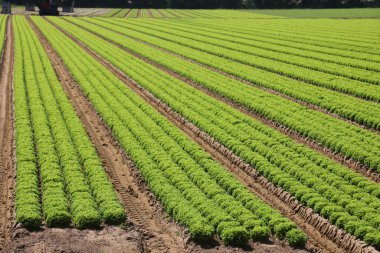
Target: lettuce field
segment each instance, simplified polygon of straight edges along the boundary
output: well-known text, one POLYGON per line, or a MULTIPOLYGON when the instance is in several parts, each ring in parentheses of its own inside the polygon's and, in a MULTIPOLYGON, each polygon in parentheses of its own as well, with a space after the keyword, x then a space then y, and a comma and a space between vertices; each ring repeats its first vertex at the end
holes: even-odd
POLYGON ((76 16, 44 17, 29 15, 0 15, 1 74, 0 88, 0 251, 11 252, 80 252, 219 252, 342 252, 371 253, 380 251, 380 21, 373 10, 327 11, 264 11, 141 9, 80 9, 76 16))

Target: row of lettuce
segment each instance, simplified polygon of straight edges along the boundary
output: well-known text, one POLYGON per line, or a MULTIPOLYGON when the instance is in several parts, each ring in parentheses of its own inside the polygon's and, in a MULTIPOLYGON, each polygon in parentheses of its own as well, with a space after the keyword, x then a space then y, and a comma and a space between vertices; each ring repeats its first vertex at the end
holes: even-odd
POLYGON ((101 16, 103 17, 126 18, 183 18, 187 19, 200 18, 253 18, 261 17, 266 18, 274 16, 263 15, 251 13, 247 13, 228 10, 207 10, 173 9, 112 9, 101 16))
MULTIPOLYGON (((380 129, 380 123, 379 121, 380 107, 378 102, 368 101, 325 88, 309 84, 302 81, 287 77, 287 76, 269 72, 266 69, 258 68, 215 54, 208 50, 216 47, 203 42, 202 47, 194 47, 198 43, 189 39, 185 39, 158 31, 160 27, 152 29, 144 27, 140 22, 134 22, 126 20, 112 19, 97 19, 104 22, 106 26, 115 26, 118 31, 128 36, 148 43, 200 63, 248 81, 257 86, 271 89, 289 96, 294 99, 313 104, 350 120, 374 129, 380 129)), ((369 84, 364 84, 353 87, 354 92, 362 91, 371 96, 379 96, 380 92, 377 91, 380 86, 369 84)), ((347 89, 354 80, 350 80, 341 84, 342 89, 347 89)), ((220 53, 225 53, 227 50, 220 47, 218 49, 220 53)), ((238 54, 233 50, 228 50, 233 55, 238 54)), ((277 66, 278 62, 271 65, 262 65, 269 66, 277 66)), ((329 85, 333 83, 328 80, 329 85)), ((317 74, 318 77, 323 75, 317 74)))
POLYGON ((353 95, 357 97, 376 101, 380 101, 379 89, 379 73, 362 69, 358 70, 354 68, 341 66, 336 64, 329 63, 325 63, 310 59, 305 60, 301 57, 292 56, 287 54, 283 54, 250 46, 245 46, 239 43, 225 41, 218 38, 210 38, 209 36, 199 35, 189 31, 181 31, 176 28, 177 24, 167 27, 159 23, 124 20, 119 20, 124 22, 127 27, 132 29, 134 28, 149 35, 180 45, 187 47, 240 64, 251 69, 256 69, 265 71, 270 76, 281 77, 299 85, 298 83, 310 84, 321 87, 353 95))
MULTIPOLYGON (((303 204, 309 206, 332 223, 372 245, 380 247, 380 186, 359 174, 353 172, 318 153, 304 146, 297 144, 288 137, 264 125, 260 122, 207 95, 170 75, 83 29, 60 18, 48 18, 68 32, 137 82, 183 116, 220 142, 255 168, 274 184, 283 188, 289 192, 303 204)), ((106 33, 107 37, 110 39, 114 36, 106 33)), ((49 30, 49 34, 54 32, 49 30)))
POLYGON ((323 84, 327 81, 331 83, 344 84, 345 88, 349 88, 347 82, 354 89, 359 86, 374 87, 369 84, 380 84, 380 73, 363 69, 354 68, 349 66, 316 60, 308 57, 301 57, 285 52, 281 52, 273 45, 268 49, 255 46, 255 44, 248 40, 247 45, 242 41, 238 39, 227 35, 223 36, 208 32, 199 31, 198 29, 181 26, 181 24, 169 22, 164 20, 156 22, 152 20, 145 20, 137 22, 144 27, 157 29, 157 25, 160 31, 196 41, 199 42, 198 47, 204 44, 216 46, 214 51, 217 55, 221 55, 219 50, 226 49, 221 56, 234 59, 240 59, 239 61, 252 65, 253 64, 274 72, 293 77, 293 78, 317 83, 320 82, 323 84), (229 55, 234 52, 233 58, 229 55))
POLYGON ((130 37, 138 39, 190 59, 248 81, 255 85, 273 90, 287 95, 294 99, 314 104, 348 119, 371 128, 380 129, 380 123, 378 117, 380 110, 378 102, 380 98, 380 86, 357 81, 337 76, 326 76, 327 74, 316 71, 304 75, 309 78, 325 78, 324 85, 316 80, 308 82, 299 77, 293 76, 305 73, 310 70, 302 68, 295 70, 290 66, 285 66, 281 67, 283 63, 275 61, 269 62, 265 59, 262 61, 257 59, 251 55, 245 53, 242 57, 254 63, 250 64, 239 60, 242 54, 235 50, 225 48, 194 40, 195 35, 190 35, 186 38, 177 35, 177 31, 172 31, 173 29, 163 28, 159 24, 149 25, 149 28, 145 23, 127 20, 103 19, 98 18, 109 25, 115 25, 130 37), (289 73, 272 72, 267 68, 276 68, 280 67, 289 73), (360 98, 367 98, 375 101, 366 101, 360 98), (360 94, 358 99, 351 94, 360 94), (340 82, 335 80, 343 78, 340 82), (256 66, 261 62, 261 66, 256 66), (314 95, 319 93, 319 97, 314 95), (164 29, 167 31, 159 31, 164 29))
POLYGON ((233 22, 225 20, 211 25, 226 26, 226 30, 233 28, 237 31, 251 34, 255 33, 260 36, 271 37, 287 41, 291 41, 296 43, 300 42, 304 44, 316 46, 316 48, 327 49, 326 53, 331 53, 346 56, 355 59, 364 59, 370 61, 377 62, 380 60, 379 51, 377 40, 378 33, 376 29, 378 25, 376 20, 351 20, 347 22, 342 20, 320 20, 291 19, 277 20, 259 20, 255 22, 255 26, 247 22, 239 24, 237 21, 233 22), (361 27, 366 30, 351 27, 356 22, 356 27, 361 27))
POLYGON ((130 13, 130 9, 124 9, 122 10, 117 13, 116 13, 115 17, 121 18, 124 17, 129 13, 130 13))
MULTIPOLYGON (((131 9, 125 8, 127 9, 114 9, 107 12, 103 15, 101 16, 106 17, 122 18, 129 17, 137 17, 139 13, 139 9, 131 9)), ((141 16, 143 12, 144 14, 145 18, 146 17, 150 16, 148 14, 148 10, 146 9, 142 9, 140 10, 140 14, 141 16)))
POLYGON ((5 15, 1 15, 3 16, 0 16, 0 56, 4 55, 3 54, 4 47, 5 43, 5 38, 7 22, 7 17, 5 15))
MULTIPOLYGON (((316 44, 320 43, 330 47, 335 47, 351 51, 369 54, 374 56, 374 59, 379 59, 380 48, 377 40, 378 32, 375 28, 379 25, 376 20, 370 20, 350 20, 348 23, 343 20, 321 20, 321 22, 314 20, 308 20, 304 22, 297 20, 294 22, 288 19, 281 23, 282 27, 279 26, 279 22, 261 22, 262 28, 278 34, 289 34, 289 31, 294 30, 294 37, 301 38, 309 42, 313 42, 316 44), (363 30, 358 31, 358 27, 363 27, 363 30)), ((248 27, 244 23, 243 27, 248 27)))
MULTIPOLYGON (((377 134, 353 125, 315 110, 310 109, 295 102, 290 101, 282 97, 252 86, 243 83, 220 74, 191 62, 174 56, 129 38, 129 36, 134 36, 135 32, 131 30, 124 29, 122 21, 107 21, 104 19, 88 19, 84 20, 78 19, 69 19, 69 21, 100 35, 120 45, 193 81, 216 93, 225 97, 273 121, 281 124, 294 130, 304 136, 306 136, 329 148, 335 152, 340 153, 362 163, 375 170, 380 170, 380 139, 377 134)), ((334 106, 338 107, 338 102, 334 101, 334 106)), ((143 33, 138 38, 144 38, 143 33)), ((65 26, 71 23, 65 22, 65 26)))
MULTIPOLYGON (((222 30, 210 27, 205 23, 196 23, 195 21, 183 20, 170 21, 163 19, 165 20, 141 20, 140 22, 151 24, 153 22, 157 23, 166 27, 171 27, 175 24, 174 29, 181 31, 187 31, 199 35, 203 35, 211 38, 218 39, 229 42, 234 42, 246 46, 250 46, 255 48, 264 50, 274 57, 273 53, 277 53, 291 57, 297 56, 303 58, 293 58, 312 63, 316 63, 320 66, 320 62, 334 64, 327 64, 328 66, 332 66, 336 69, 337 66, 341 66, 344 70, 346 76, 353 76, 345 70, 353 70, 356 72, 360 70, 368 70, 374 72, 363 71, 366 73, 375 73, 380 71, 380 66, 375 62, 374 62, 335 55, 317 51, 317 46, 313 51, 313 46, 308 47, 304 45, 295 43, 290 44, 283 41, 281 39, 269 38, 257 33, 245 34, 240 31, 229 29, 222 30), (305 48, 299 48, 299 46, 305 46, 305 48)), ((324 71, 330 71, 329 69, 323 68, 324 71)))
POLYGON ((56 76, 48 57, 38 39, 24 17, 13 16, 15 54, 14 71, 14 100, 15 122, 16 160, 16 221, 29 228, 37 228, 44 224, 50 227, 66 227, 72 224, 78 228, 97 227, 103 222, 110 224, 121 224, 127 217, 105 172, 95 150, 56 76))
MULTIPOLYGON (((311 52, 310 57, 330 56, 337 57, 338 63, 342 62, 345 58, 346 65, 349 60, 356 67, 361 66, 361 68, 372 70, 379 70, 377 64, 380 60, 379 56, 370 52, 363 52, 360 48, 356 47, 348 49, 346 45, 339 45, 339 43, 333 43, 322 41, 320 36, 315 36, 311 39, 306 39, 304 35, 295 34, 294 26, 298 25, 315 33, 315 24, 320 24, 321 19, 316 23, 305 26, 305 20, 293 20, 283 20, 291 22, 293 27, 284 30, 284 23, 279 24, 277 20, 272 20, 268 23, 275 24, 270 29, 266 29, 261 26, 244 25, 238 20, 221 20, 217 23, 206 22, 208 20, 175 20, 179 24, 186 24, 192 26, 198 26, 200 30, 212 30, 217 31, 222 34, 231 34, 238 38, 242 38, 258 42, 262 42, 268 45, 284 46, 286 49, 295 50, 301 50, 304 52, 311 52), (292 30, 291 34, 289 30, 292 30)), ((340 23, 339 31, 348 34, 347 30, 342 29, 349 23, 340 23)), ((327 25, 332 26, 336 20, 330 20, 327 25)), ((368 38, 370 36, 375 37, 379 34, 366 35, 360 35, 368 38)), ((334 30, 330 29, 329 38, 332 33, 337 32, 337 29, 334 30)), ((358 31, 357 29, 354 36, 358 36, 358 31)), ((361 22, 370 22, 367 20, 361 22)))
POLYGON ((185 134, 136 94, 104 67, 66 36, 46 21, 34 16, 33 20, 63 60, 75 79, 126 152, 134 162, 152 191, 160 201, 167 212, 179 223, 187 227, 192 237, 197 240, 204 241, 209 240, 217 233, 226 244, 240 245, 245 243, 249 240, 259 240, 268 239, 272 233, 281 239, 286 239, 292 245, 300 246, 304 245, 307 239, 303 232, 297 228, 295 224, 265 203, 252 193, 228 172, 198 145, 188 138, 185 134))

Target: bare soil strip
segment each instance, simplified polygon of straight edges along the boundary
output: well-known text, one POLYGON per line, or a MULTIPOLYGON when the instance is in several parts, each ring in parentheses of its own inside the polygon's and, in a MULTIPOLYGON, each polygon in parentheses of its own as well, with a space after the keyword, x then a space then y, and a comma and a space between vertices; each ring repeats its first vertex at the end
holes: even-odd
POLYGON ((86 13, 92 10, 89 8, 76 8, 75 10, 77 11, 73 12, 79 15, 83 13, 86 13))
POLYGON ((48 54, 57 75, 83 123, 102 161, 108 175, 118 193, 120 199, 124 205, 128 216, 131 221, 141 227, 143 239, 143 252, 184 252, 186 247, 184 239, 180 235, 184 234, 181 228, 175 224, 167 221, 163 219, 165 215, 158 203, 145 185, 141 183, 141 179, 136 168, 114 139, 111 133, 81 90, 58 55, 32 21, 29 19, 31 25, 48 54))
MULTIPOLYGON (((67 13, 67 16, 71 16, 75 17, 86 16, 90 14, 94 11, 92 8, 87 8, 79 9, 78 11, 78 7, 75 12, 75 9, 73 13, 67 13)), ((63 15, 62 13, 59 15, 63 15)))
POLYGON ((92 9, 92 7, 89 11, 84 13, 85 16, 90 16, 90 17, 95 15, 100 12, 104 10, 100 9, 96 9, 98 8, 92 9))
POLYGON ((157 12, 161 14, 159 15, 162 15, 163 18, 166 18, 166 16, 162 13, 160 9, 156 9, 157 12))
MULTIPOLYGON (((288 136, 297 142, 305 145, 337 162, 342 164, 354 171, 360 173, 364 176, 380 184, 380 173, 370 168, 339 153, 337 153, 326 147, 314 140, 302 135, 288 127, 267 118, 263 115, 257 113, 245 107, 240 105, 233 101, 208 89, 201 85, 153 61, 122 46, 103 36, 99 35, 84 27, 74 23, 69 20, 65 19, 67 21, 82 28, 91 33, 99 37, 142 60, 177 78, 215 98, 239 110, 247 115, 256 119, 270 127, 288 136)), ((127 37, 135 40, 177 57, 181 58, 209 69, 231 78, 267 91, 273 94, 281 96, 287 99, 309 107, 311 109, 323 112, 331 116, 347 122, 359 127, 378 133, 376 130, 370 129, 331 113, 317 106, 297 100, 296 100, 276 91, 257 86, 254 84, 221 71, 168 51, 140 40, 129 37, 127 37)), ((114 31, 115 32, 125 36, 124 34, 114 31)))
POLYGON ((99 9, 98 11, 94 12, 89 15, 90 17, 99 16, 104 15, 102 14, 106 13, 107 10, 105 9, 99 9))
POLYGON ((212 154, 214 158, 224 164, 226 168, 236 175, 239 180, 250 188, 251 191, 256 194, 266 202, 294 221, 299 227, 303 229, 310 239, 307 246, 309 250, 315 251, 315 248, 319 248, 326 252, 345 252, 345 251, 361 253, 368 252, 377 252, 374 248, 369 246, 365 243, 339 229, 328 221, 319 215, 314 213, 312 209, 302 206, 295 198, 281 188, 275 186, 265 178, 259 175, 257 171, 221 144, 181 116, 169 107, 127 76, 122 72, 72 36, 56 25, 54 26, 74 41, 108 69, 149 103, 154 106, 162 114, 170 120, 186 133, 191 138, 201 145, 207 151, 212 154))
POLYGON ((138 9, 137 14, 137 16, 135 17, 140 18, 141 10, 142 9, 138 9))
POLYGON ((125 14, 124 18, 127 18, 132 10, 133 9, 129 9, 127 13, 125 14))
POLYGON ((12 85, 14 60, 13 32, 11 16, 7 16, 7 23, 5 45, 1 59, 0 94, 0 251, 12 238, 13 214, 13 190, 15 186, 15 165, 13 157, 14 157, 13 129, 13 110, 12 85))
POLYGON ((153 15, 150 9, 147 9, 148 14, 150 18, 153 18, 153 15))
POLYGON ((166 9, 167 12, 171 14, 177 18, 179 18, 179 16, 172 10, 166 9))
POLYGON ((114 13, 111 17, 114 17, 124 9, 119 9, 118 11, 114 13))

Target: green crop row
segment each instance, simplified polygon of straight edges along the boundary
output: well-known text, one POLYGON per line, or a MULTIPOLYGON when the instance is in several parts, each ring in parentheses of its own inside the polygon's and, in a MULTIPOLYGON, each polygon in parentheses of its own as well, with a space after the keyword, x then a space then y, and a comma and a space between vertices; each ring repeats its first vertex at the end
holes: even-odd
POLYGON ((13 20, 15 29, 15 73, 14 78, 16 142, 17 177, 16 186, 16 220, 26 227, 35 228, 42 224, 42 217, 48 227, 67 226, 72 222, 78 228, 94 227, 99 226, 103 219, 108 224, 119 224, 125 220, 125 213, 108 178, 103 169, 95 150, 56 76, 53 68, 41 44, 24 17, 14 16, 13 20))
POLYGON ((0 18, 0 55, 2 55, 4 47, 5 42, 5 38, 7 23, 7 16, 5 15, 1 15, 0 18))
POLYGON ((226 244, 244 244, 248 239, 257 240, 267 238, 272 233, 281 239, 285 238, 293 245, 303 245, 306 241, 305 235, 297 229, 295 224, 263 202, 240 183, 198 145, 192 141, 182 132, 143 100, 129 89, 119 80, 78 46, 45 21, 39 18, 32 18, 62 58, 83 90, 127 153, 135 163, 152 190, 161 202, 169 214, 177 221, 187 227, 193 238, 200 240, 209 239, 216 232, 226 244), (85 75, 92 69, 93 76, 85 75))
POLYGON ((301 145, 295 143, 289 138, 281 134, 257 121, 193 88, 168 74, 144 62, 81 28, 61 19, 50 18, 55 22, 93 50, 113 64, 176 111, 202 129, 253 166, 272 182, 289 192, 302 203, 312 208, 318 213, 340 227, 373 245, 379 248, 380 224, 380 217, 378 213, 380 209, 380 186, 360 175, 351 171, 315 152, 301 145))
POLYGON ((122 18, 127 17, 125 16, 129 13, 130 9, 123 9, 114 16, 112 17, 118 18, 122 18))
POLYGON ((157 23, 168 24, 172 22, 175 23, 177 28, 181 28, 201 34, 206 34, 213 38, 221 38, 228 41, 240 43, 246 45, 268 50, 275 52, 285 53, 297 56, 314 59, 325 62, 330 62, 344 66, 348 66, 356 68, 380 72, 380 67, 377 62, 373 62, 354 58, 347 56, 341 56, 336 54, 318 51, 318 46, 307 46, 303 44, 294 42, 288 43, 280 38, 268 38, 261 36, 256 33, 249 34, 245 34, 240 31, 239 32, 234 29, 220 29, 208 25, 208 23, 198 21, 198 23, 193 20, 177 20, 169 22, 165 20, 156 21, 157 23))
POLYGON ((175 40, 172 36, 170 40, 204 51, 246 64, 265 69, 271 72, 277 73, 320 86, 331 88, 367 98, 369 96, 364 91, 359 94, 359 91, 355 92, 355 88, 363 86, 370 87, 365 83, 379 84, 379 74, 373 71, 359 70, 352 68, 330 63, 322 63, 312 59, 299 57, 263 49, 243 45, 239 43, 231 42, 198 35, 187 31, 179 31, 175 25, 168 28, 162 26, 156 23, 150 25, 138 22, 139 27, 144 28, 152 29, 163 32, 170 36, 176 34, 175 40), (194 44, 189 44, 187 39, 191 39, 192 42, 198 42, 194 44), (359 81, 351 80, 354 79, 359 81))
MULTIPOLYGON (((343 48, 349 48, 354 47, 354 49, 362 52, 366 52, 373 54, 380 48, 377 42, 375 30, 372 31, 375 33, 369 34, 362 34, 360 31, 354 35, 353 31, 348 32, 347 30, 343 31, 336 26, 330 30, 326 30, 318 28, 319 27, 318 22, 308 21, 302 23, 300 22, 295 22, 284 20, 285 21, 280 23, 283 25, 281 30, 275 22, 259 22, 263 29, 265 29, 276 32, 281 31, 282 33, 287 32, 293 29, 294 33, 296 37, 304 38, 309 41, 313 41, 313 40, 317 42, 322 41, 334 43, 336 45, 342 45, 343 48), (363 46, 366 48, 359 48, 363 46)), ((362 26, 366 26, 366 28, 371 28, 371 21, 363 20, 365 21, 361 21, 362 26)), ((350 27, 349 22, 343 23, 345 22, 341 22, 343 28, 350 27)), ((337 22, 328 22, 333 23, 336 25, 339 21, 337 22)), ((247 27, 245 24, 243 27, 247 27)))
POLYGON ((139 18, 150 18, 151 17, 148 11, 148 9, 140 9, 140 13, 139 18))
MULTIPOLYGON (((153 29, 148 30, 140 28, 136 28, 131 21, 126 22, 122 20, 103 19, 87 20, 98 23, 102 20, 101 25, 119 32, 127 36, 141 40, 188 58, 214 68, 249 81, 256 85, 271 89, 287 95, 297 100, 303 101, 314 104, 343 117, 374 129, 380 129, 380 121, 378 116, 380 113, 380 107, 378 103, 367 101, 321 87, 311 85, 301 82, 279 75, 275 74, 243 64, 210 54, 160 38, 147 34, 153 32, 153 29)), ((380 92, 377 92, 375 96, 379 96, 380 92)), ((377 85, 369 85, 372 87, 377 87, 377 85)), ((76 20, 71 21, 76 23, 76 20)))
MULTIPOLYGON (((14 112, 16 133, 15 138, 17 163, 16 164, 16 173, 17 177, 16 186, 16 194, 15 198, 16 206, 16 217, 17 221, 28 227, 38 227, 41 223, 41 211, 39 191, 39 180, 37 170, 37 160, 34 147, 34 140, 33 136, 37 133, 33 129, 30 112, 28 98, 24 81, 24 71, 22 51, 16 49, 21 48, 20 42, 18 39, 18 29, 15 29, 15 48, 14 83, 14 112)), ((15 21, 13 27, 17 27, 17 23, 15 21)))
MULTIPOLYGON (((260 41, 267 43, 272 43, 285 46, 287 47, 305 50, 309 50, 313 52, 343 57, 357 60, 373 62, 375 64, 380 62, 380 57, 374 54, 349 50, 345 47, 340 48, 328 43, 320 43, 313 41, 305 41, 302 37, 298 38, 293 36, 289 36, 289 34, 283 34, 280 38, 277 33, 270 30, 267 30, 252 26, 250 27, 242 27, 242 22, 238 20, 228 20, 230 21, 219 20, 219 22, 209 22, 206 20, 197 20, 176 20, 177 23, 191 23, 192 25, 199 26, 201 29, 205 27, 215 30, 233 32, 237 34, 236 36, 260 41)), ((335 21, 329 23, 325 26, 331 26, 335 21)), ((300 22, 296 20, 291 20, 294 22, 300 22)), ((355 30, 357 35, 359 29, 355 30)), ((340 24, 342 26, 348 24, 340 24)))
POLYGON ((186 13, 178 9, 167 9, 166 11, 172 14, 174 16, 172 17, 183 18, 189 18, 189 15, 186 15, 186 13))
MULTIPOLYGON (((234 64, 241 65, 240 72, 244 69, 250 69, 251 71, 245 73, 251 73, 254 71, 264 71, 267 77, 273 77, 273 79, 281 79, 276 83, 289 82, 293 86, 308 86, 313 85, 349 94, 357 97, 376 101, 380 101, 380 86, 327 73, 323 73, 311 69, 305 68, 301 61, 297 65, 289 64, 292 57, 284 57, 280 60, 281 54, 271 54, 276 60, 270 59, 270 54, 262 52, 258 53, 259 49, 245 49, 251 53, 240 52, 243 45, 230 45, 234 43, 223 42, 216 39, 200 37, 195 34, 192 35, 184 32, 174 31, 156 24, 151 26, 143 24, 139 21, 119 20, 113 20, 120 26, 127 29, 124 31, 133 30, 146 34, 143 40, 196 60, 196 55, 189 56, 183 52, 176 50, 182 46, 205 53, 211 60, 212 56, 219 58, 218 65, 222 65, 222 59, 226 60, 230 65, 234 64), (157 44, 157 38, 166 42, 157 44), (186 37, 182 36, 186 33, 186 37)), ((376 84, 378 83, 378 73, 373 73, 372 75, 368 75, 364 78, 376 84)), ((198 59, 201 63, 210 64, 198 59)), ((356 71, 346 71, 348 72, 354 74, 356 71)), ((212 66, 221 69, 222 67, 212 66)), ((106 19, 106 21, 113 22, 110 20, 106 19)), ((329 68, 330 73, 333 69, 329 68)), ((208 57, 202 56, 204 59, 208 57)), ((314 68, 318 65, 314 64, 314 68)))
POLYGON ((205 14, 202 10, 194 10, 191 9, 187 10, 180 10, 182 11, 186 11, 186 14, 191 15, 192 18, 210 18, 210 14, 209 16, 206 12, 205 14))
POLYGON ((380 140, 378 136, 371 132, 352 125, 318 111, 309 109, 296 103, 251 86, 246 85, 242 83, 201 67, 195 64, 155 49, 112 31, 112 30, 123 31, 115 26, 106 23, 103 28, 104 22, 93 19, 91 21, 93 25, 79 19, 69 20, 109 39, 127 48, 192 80, 221 95, 230 99, 243 106, 285 126, 295 130, 301 134, 315 140, 336 152, 341 153, 358 161, 376 170, 380 170, 380 161, 379 157, 380 153, 380 140))
POLYGON ((160 11, 165 17, 166 18, 177 18, 175 17, 177 16, 173 15, 172 10, 164 9, 160 9, 160 11))
POLYGON ((204 17, 203 15, 199 15, 197 11, 195 10, 188 10, 180 9, 176 9, 172 11, 174 12, 174 13, 179 16, 183 18, 197 18, 204 17))
MULTIPOLYGON (((357 29, 358 33, 356 33, 358 38, 362 38, 361 42, 354 41, 346 39, 345 41, 342 37, 334 38, 334 34, 327 36, 314 30, 310 26, 305 25, 306 21, 304 20, 292 20, 284 19, 282 20, 274 20, 269 22, 264 20, 254 22, 258 25, 253 26, 248 22, 245 23, 241 22, 239 26, 237 22, 233 23, 223 20, 217 25, 222 25, 227 24, 227 28, 234 28, 239 31, 243 31, 246 33, 253 33, 257 32, 266 36, 271 36, 284 38, 284 40, 295 41, 300 41, 312 45, 318 45, 330 49, 342 50, 349 54, 354 53, 352 54, 359 57, 357 58, 368 58, 368 60, 379 61, 380 59, 379 52, 380 54, 380 48, 376 39, 376 33, 371 35, 360 35, 359 29, 357 29), (303 31, 296 26, 303 27, 303 31)), ((359 21, 362 27, 370 26, 371 20, 362 20, 364 21, 359 21)), ((350 22, 342 22, 339 24, 343 27, 348 27, 350 22)), ((326 21, 326 27, 338 22, 330 20, 330 22, 326 21)), ((373 23, 373 31, 375 31, 379 24, 373 23)))
POLYGON ((110 9, 110 10, 103 14, 102 16, 105 17, 112 17, 114 16, 121 11, 123 10, 119 9, 110 9))
MULTIPOLYGON (((174 33, 179 36, 210 44, 260 57, 305 68, 330 74, 344 77, 372 84, 380 84, 380 68, 379 72, 366 70, 371 66, 366 66, 363 68, 355 68, 355 62, 351 59, 344 59, 343 64, 338 61, 336 64, 331 61, 336 61, 335 57, 325 57, 326 60, 321 61, 317 59, 310 57, 310 53, 300 50, 294 50, 295 54, 287 48, 275 45, 267 45, 264 43, 258 43, 254 41, 244 40, 228 35, 215 34, 215 30, 205 32, 193 27, 181 26, 181 24, 168 22, 163 20, 159 21, 153 20, 145 20, 137 22, 144 27, 155 29, 159 26, 161 30, 170 33, 174 33)), ((342 79, 342 81, 349 81, 349 79, 342 79)), ((374 66, 373 68, 378 68, 378 66, 374 66)))
POLYGON ((153 9, 149 9, 154 19, 155 18, 162 18, 164 17, 162 11, 162 10, 153 9))
MULTIPOLYGON (((321 26, 323 22, 310 22, 309 20, 303 23, 295 22, 288 22, 286 21, 282 22, 284 31, 287 31, 293 28, 293 29, 297 35, 306 36, 313 36, 317 35, 321 39, 329 39, 340 40, 339 43, 350 44, 354 45, 358 42, 361 43, 365 43, 364 45, 377 48, 377 44, 376 33, 374 29, 372 34, 364 31, 359 31, 356 33, 352 30, 346 30, 347 26, 351 27, 348 21, 346 24, 342 23, 340 27, 335 26, 338 22, 329 22, 332 29, 325 27, 321 26), (375 43, 374 45, 370 45, 371 43, 375 43)), ((262 22, 263 28, 267 28, 273 31, 278 29, 277 24, 274 23, 262 22)), ((366 24, 366 28, 371 28, 370 22, 366 21, 360 21, 366 24)))
POLYGON ((131 9, 131 11, 129 13, 127 17, 130 18, 137 18, 139 13, 139 9, 131 9))

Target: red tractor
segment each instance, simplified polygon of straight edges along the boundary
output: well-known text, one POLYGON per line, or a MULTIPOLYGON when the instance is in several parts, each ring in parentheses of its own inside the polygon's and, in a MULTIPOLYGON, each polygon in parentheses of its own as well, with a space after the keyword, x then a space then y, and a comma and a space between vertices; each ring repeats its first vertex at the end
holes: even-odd
POLYGON ((58 6, 58 5, 57 1, 51 0, 36 0, 35 3, 39 9, 39 15, 59 15, 58 6))
POLYGON ((74 0, 25 0, 25 4, 27 12, 28 11, 34 11, 34 6, 37 6, 39 9, 39 15, 59 15, 58 7, 61 3, 62 7, 62 11, 65 12, 73 12, 74 2, 74 0))

